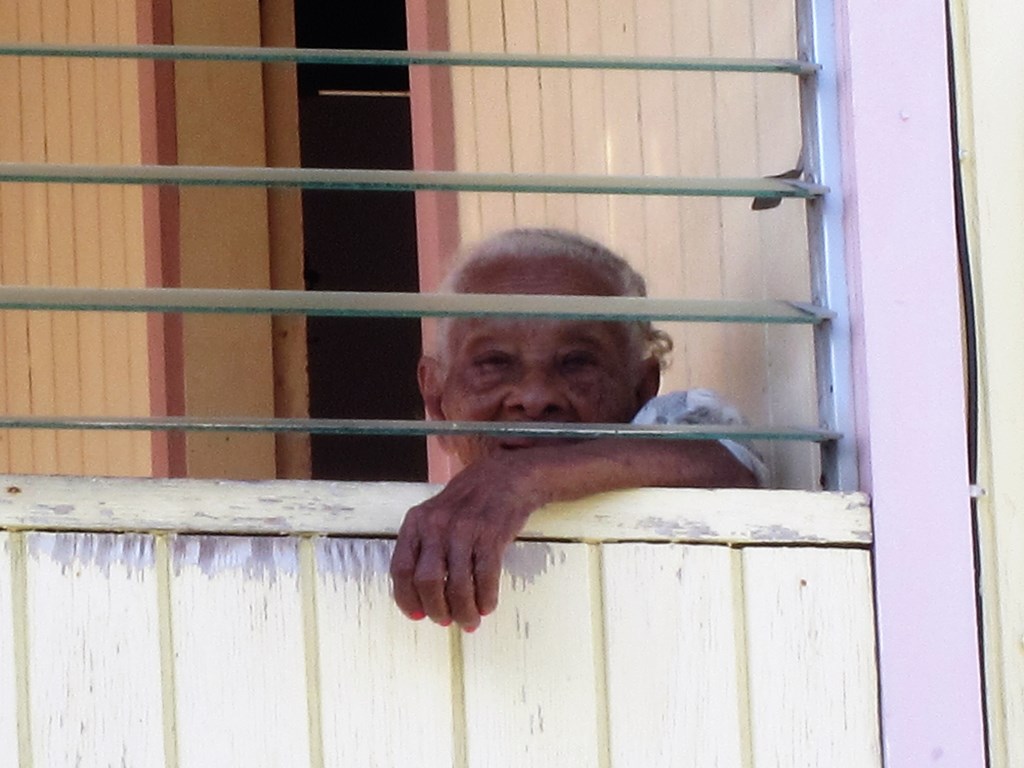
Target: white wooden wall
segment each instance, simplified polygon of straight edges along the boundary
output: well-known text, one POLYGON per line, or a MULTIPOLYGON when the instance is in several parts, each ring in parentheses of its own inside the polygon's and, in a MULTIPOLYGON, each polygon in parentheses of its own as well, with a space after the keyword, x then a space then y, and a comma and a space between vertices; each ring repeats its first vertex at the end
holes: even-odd
POLYGON ((433 492, 429 486, 87 480, 7 477, 0 492, 0 765, 9 766, 548 766, 819 766, 880 767, 867 506, 862 495, 641 489, 541 511, 506 559, 500 608, 472 636, 404 619, 390 601, 387 570, 394 531, 407 507, 433 492))
MULTIPOLYGON (((793 76, 769 75, 455 68, 451 71, 456 137, 456 169, 468 171, 734 177, 778 174, 795 166, 801 146, 797 81, 793 76)), ((461 193, 459 197, 460 232, 464 243, 509 226, 557 226, 583 232, 622 253, 647 276, 652 295, 660 297, 809 300, 810 293, 804 206, 792 200, 772 210, 752 212, 749 199, 737 199, 461 193)), ((795 58, 794 0, 448 0, 451 49, 492 52, 795 58)), ((817 424, 811 333, 807 328, 667 324, 676 341, 675 363, 667 373, 664 390, 706 385, 736 401, 753 424, 817 424)), ((764 446, 777 487, 815 488, 819 474, 815 447, 775 442, 764 446)))

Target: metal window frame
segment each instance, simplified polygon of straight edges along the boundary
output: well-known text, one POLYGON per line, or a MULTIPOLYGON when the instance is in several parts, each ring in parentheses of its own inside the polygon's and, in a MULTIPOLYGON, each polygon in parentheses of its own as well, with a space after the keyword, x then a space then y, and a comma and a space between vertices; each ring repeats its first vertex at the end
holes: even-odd
POLYGON ((800 80, 801 121, 803 136, 802 160, 807 177, 828 188, 829 192, 806 203, 812 303, 832 310, 830 319, 814 329, 814 347, 820 427, 840 434, 839 440, 821 445, 822 485, 825 490, 856 490, 860 485, 855 436, 850 307, 843 226, 842 173, 839 127, 838 69, 834 9, 831 1, 796 0, 797 47, 800 58, 819 65, 815 73, 800 80))

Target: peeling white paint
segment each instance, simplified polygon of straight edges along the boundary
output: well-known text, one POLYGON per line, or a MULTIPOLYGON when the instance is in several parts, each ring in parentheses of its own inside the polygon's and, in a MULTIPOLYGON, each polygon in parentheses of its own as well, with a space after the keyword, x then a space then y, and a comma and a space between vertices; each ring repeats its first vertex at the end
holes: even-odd
POLYGON ((174 537, 171 544, 171 559, 175 577, 188 568, 197 568, 208 578, 225 571, 239 571, 248 579, 259 581, 268 580, 273 581, 281 575, 295 576, 299 569, 296 540, 291 538, 262 536, 247 537, 182 535, 174 537))
POLYGON ((317 540, 315 548, 318 571, 323 575, 329 575, 336 579, 351 580, 363 583, 388 576, 391 556, 395 544, 392 540, 366 539, 325 538, 317 540))
POLYGON ((37 533, 28 539, 28 554, 35 559, 45 558, 59 564, 64 575, 83 569, 96 569, 105 576, 109 576, 112 567, 122 567, 129 576, 135 576, 152 568, 155 560, 152 535, 131 534, 66 533, 37 533))
POLYGON ((503 560, 503 570, 510 577, 513 588, 518 590, 523 589, 533 584, 537 579, 545 574, 555 563, 555 554, 549 544, 534 542, 515 542, 506 550, 503 560))

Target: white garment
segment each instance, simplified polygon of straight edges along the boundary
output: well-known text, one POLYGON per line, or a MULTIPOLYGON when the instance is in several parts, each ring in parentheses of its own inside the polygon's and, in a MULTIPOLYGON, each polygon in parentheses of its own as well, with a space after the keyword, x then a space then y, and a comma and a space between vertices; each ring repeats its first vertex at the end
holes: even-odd
MULTIPOLYGON (((745 421, 739 411, 714 392, 707 389, 693 389, 674 392, 656 397, 642 407, 631 423, 641 425, 672 424, 731 425, 743 425, 745 421)), ((769 483, 769 472, 762 459, 752 447, 744 443, 729 439, 720 439, 720 443, 739 461, 754 474, 760 487, 767 487, 769 483)))

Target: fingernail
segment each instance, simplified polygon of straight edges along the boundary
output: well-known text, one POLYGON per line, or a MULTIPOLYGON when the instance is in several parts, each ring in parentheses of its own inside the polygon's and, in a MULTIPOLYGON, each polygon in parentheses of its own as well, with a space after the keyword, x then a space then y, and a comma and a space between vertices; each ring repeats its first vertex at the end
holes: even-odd
POLYGON ((463 627, 464 632, 469 633, 473 633, 479 628, 479 624, 474 626, 467 627, 463 627))
POLYGON ((449 627, 452 623, 452 619, 448 619, 446 620, 438 623, 441 627, 445 628, 449 627))
POLYGON ((408 614, 409 618, 414 621, 419 621, 425 618, 426 614, 420 611, 416 611, 408 614))

